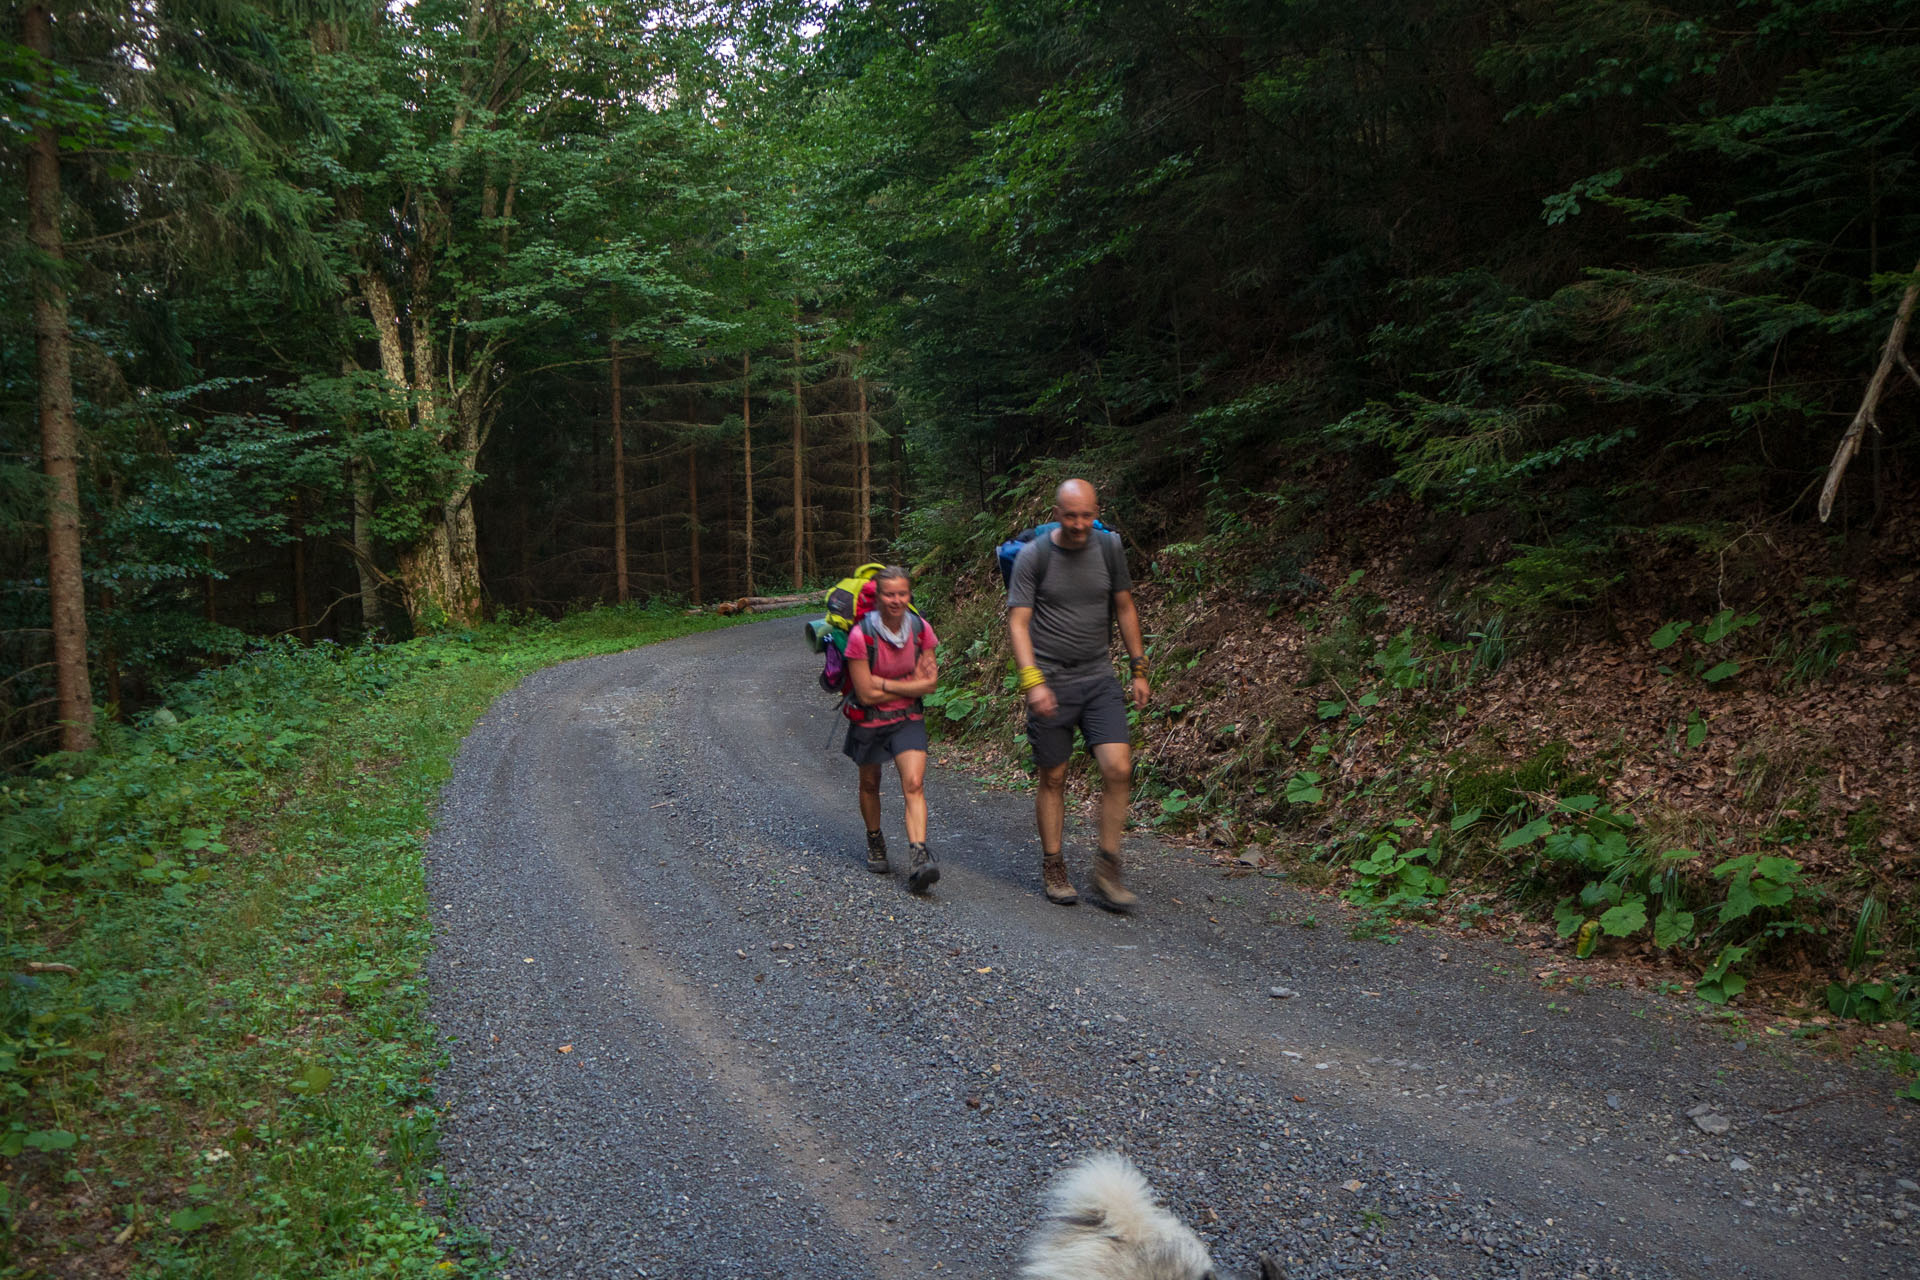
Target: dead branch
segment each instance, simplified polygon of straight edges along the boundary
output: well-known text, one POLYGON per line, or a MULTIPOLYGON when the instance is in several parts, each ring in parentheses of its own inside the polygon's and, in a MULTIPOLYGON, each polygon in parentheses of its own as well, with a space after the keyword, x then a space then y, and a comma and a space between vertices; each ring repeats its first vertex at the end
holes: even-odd
POLYGON ((718 603, 712 606, 710 611, 723 616, 769 611, 808 603, 818 598, 817 593, 801 593, 791 595, 771 597, 743 597, 718 603))
POLYGON ((1905 365, 1904 342, 1916 301, 1920 299, 1920 263, 1916 263, 1915 276, 1903 296, 1877 366, 1859 408, 1837 448, 1818 501, 1818 516, 1823 523, 1829 519, 1838 488, 1848 466, 1858 450, 1866 429, 1870 424, 1878 432, 1877 405, 1887 380, 1896 365, 1905 365))
POLYGON ((1920 388, 1920 374, 1909 361, 1903 349, 1898 355, 1898 362, 1900 366, 1914 383, 1916 388, 1920 388))

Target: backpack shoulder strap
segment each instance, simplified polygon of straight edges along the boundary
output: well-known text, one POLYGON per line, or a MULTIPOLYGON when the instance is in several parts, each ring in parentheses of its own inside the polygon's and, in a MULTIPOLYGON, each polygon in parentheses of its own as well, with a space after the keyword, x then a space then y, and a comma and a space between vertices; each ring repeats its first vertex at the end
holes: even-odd
POLYGON ((1037 533, 1033 541, 1036 546, 1033 588, 1036 600, 1050 563, 1055 546, 1052 536, 1052 529, 1037 533))
POLYGON ((1109 574, 1109 596, 1113 594, 1116 589, 1114 585, 1124 570, 1124 552, 1119 534, 1112 531, 1105 531, 1101 533, 1104 556, 1109 574))
MULTIPOLYGON (((880 640, 877 634, 877 610, 870 610, 867 614, 863 614, 856 626, 864 628, 871 656, 876 655, 880 640)), ((917 649, 922 646, 926 624, 917 611, 910 606, 908 612, 910 637, 909 645, 917 649)), ((923 714, 924 698, 914 698, 912 702, 912 710, 906 715, 923 714)), ((849 690, 843 702, 854 700, 849 680, 849 690)), ((871 671, 873 658, 868 659, 871 671)))
MULTIPOLYGON (((916 648, 923 647, 925 624, 923 619, 916 610, 909 606, 908 614, 910 637, 909 644, 916 648)), ((877 610, 870 610, 862 616, 856 625, 864 630, 870 653, 880 641, 876 631, 878 624, 876 618, 877 610)))

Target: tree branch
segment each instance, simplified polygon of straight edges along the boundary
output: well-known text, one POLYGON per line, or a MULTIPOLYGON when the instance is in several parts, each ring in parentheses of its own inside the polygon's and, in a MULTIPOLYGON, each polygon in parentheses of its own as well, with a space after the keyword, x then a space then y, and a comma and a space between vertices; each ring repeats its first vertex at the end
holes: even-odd
POLYGON ((147 219, 117 231, 80 239, 69 240, 64 243, 67 249, 85 249, 114 242, 129 237, 136 236, 181 220, 182 214, 171 213, 155 218, 147 219))
POLYGON ((1906 372, 1917 388, 1920 388, 1920 374, 1915 371, 1914 367, 1909 361, 1903 349, 1897 356, 1900 367, 1906 372))
POLYGON ((1878 403, 1888 377, 1898 362, 1904 364, 1904 340, 1916 303, 1920 298, 1920 263, 1916 263, 1914 277, 1902 298, 1876 368, 1860 406, 1837 448, 1818 501, 1818 516, 1823 523, 1829 519, 1838 488, 1851 461, 1858 451, 1865 430, 1870 425, 1879 430, 1876 414, 1878 403))

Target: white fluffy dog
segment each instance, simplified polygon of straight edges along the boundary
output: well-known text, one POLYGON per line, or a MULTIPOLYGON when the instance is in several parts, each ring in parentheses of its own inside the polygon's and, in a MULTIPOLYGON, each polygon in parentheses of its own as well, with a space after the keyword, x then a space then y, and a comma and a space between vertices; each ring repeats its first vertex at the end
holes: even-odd
MULTIPOLYGON (((1208 1249, 1191 1230, 1160 1205, 1142 1174, 1127 1158, 1115 1153, 1099 1153, 1083 1158, 1057 1176, 1043 1195, 1044 1217, 1027 1249, 1019 1280, 1233 1280, 1214 1268, 1208 1249)), ((1260 1280, 1283 1280, 1278 1265, 1262 1257, 1260 1280)))

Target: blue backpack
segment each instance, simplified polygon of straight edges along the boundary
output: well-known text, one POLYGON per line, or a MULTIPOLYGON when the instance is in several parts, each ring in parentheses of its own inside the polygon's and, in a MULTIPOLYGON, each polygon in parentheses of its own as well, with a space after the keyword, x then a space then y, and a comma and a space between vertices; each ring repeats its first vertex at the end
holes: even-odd
MULTIPOLYGON (((997 561, 1005 586, 1010 588, 1015 561, 1023 548, 1037 538, 1045 538, 1041 561, 1037 569, 1036 587, 1044 577, 1049 558, 1044 552, 1052 546, 1050 534, 1059 527, 1059 521, 1050 521, 1017 533, 996 548, 997 561)), ((1116 532, 1096 518, 1093 525, 1096 531, 1116 535, 1107 543, 1109 557, 1119 544, 1116 532)))

